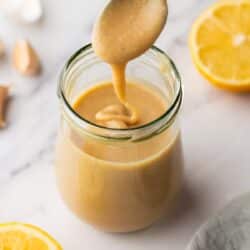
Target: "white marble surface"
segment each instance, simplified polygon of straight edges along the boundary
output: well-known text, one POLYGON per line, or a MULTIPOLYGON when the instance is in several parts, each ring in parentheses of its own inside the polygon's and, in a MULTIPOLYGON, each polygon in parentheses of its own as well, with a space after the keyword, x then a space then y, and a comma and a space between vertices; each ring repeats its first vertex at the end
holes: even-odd
POLYGON ((169 222, 163 221, 147 230, 133 234, 123 235, 106 234, 98 231, 84 224, 74 217, 65 207, 60 199, 55 186, 53 171, 54 146, 56 137, 59 114, 59 108, 56 92, 58 74, 65 61, 77 48, 90 41, 91 28, 95 17, 104 0, 77 0, 73 1, 61 0, 43 0, 45 15, 43 20, 40 24, 32 26, 21 25, 2 18, 0 26, 0 38, 4 40, 8 49, 8 56, 0 61, 0 81, 4 83, 12 83, 12 96, 8 109, 8 128, 0 132, 0 222, 9 221, 21 221, 33 223, 43 227, 57 238, 66 250, 98 249, 135 250, 161 250, 165 249, 178 250, 184 250, 194 233, 205 220, 235 196, 250 189, 250 137, 249 133, 250 121, 250 96, 224 92, 209 85, 196 71, 191 61, 187 45, 187 37, 192 21, 202 9, 213 2, 213 0, 169 0, 170 8, 169 24, 157 44, 169 54, 175 61, 181 73, 185 87, 185 98, 182 113, 182 126, 186 168, 184 192, 179 208, 175 215, 169 222), (36 79, 28 79, 20 77, 10 67, 10 52, 16 38, 29 38, 41 56, 44 70, 42 76, 36 79))

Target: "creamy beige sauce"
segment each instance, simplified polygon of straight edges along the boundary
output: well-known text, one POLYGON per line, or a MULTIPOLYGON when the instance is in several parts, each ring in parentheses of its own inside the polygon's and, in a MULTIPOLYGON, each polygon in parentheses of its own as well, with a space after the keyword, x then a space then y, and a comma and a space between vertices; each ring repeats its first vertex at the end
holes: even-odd
MULTIPOLYGON (((111 82, 106 82, 97 85, 89 89, 80 95, 74 103, 73 106, 76 112, 84 118, 92 122, 105 127, 107 121, 112 122, 113 120, 120 121, 126 121, 126 124, 129 123, 126 109, 120 102, 113 90, 113 86, 111 82), (107 107, 103 110, 102 107, 107 107), (102 112, 98 111, 102 109, 102 112)), ((136 123, 130 126, 139 126, 144 125, 160 117, 167 110, 168 104, 160 94, 154 88, 147 87, 142 84, 134 83, 127 83, 127 100, 138 112, 138 119, 136 123)), ((125 124, 120 123, 121 127, 125 124)))
MULTIPOLYGON (((128 232, 145 228, 167 213, 172 207, 175 199, 181 187, 183 167, 180 136, 178 124, 174 121, 169 128, 144 140, 135 142, 130 140, 122 141, 117 141, 89 136, 84 131, 64 120, 58 138, 56 161, 57 182, 63 198, 68 206, 83 220, 103 230, 111 232, 128 232)), ((150 48, 164 26, 167 15, 167 7, 166 0, 111 0, 101 15, 94 28, 93 41, 93 46, 97 55, 111 65, 113 74, 113 81, 96 85, 83 93, 79 93, 78 97, 72 104, 73 109, 81 116, 90 121, 106 127, 126 129, 146 124, 160 117, 167 109, 169 104, 155 89, 147 87, 139 83, 126 83, 125 72, 127 63, 150 48)), ((140 137, 144 132, 141 128, 138 132, 140 137)))
POLYGON ((111 64, 122 64, 135 58, 142 54, 151 47, 161 32, 166 22, 167 16, 167 5, 166 0, 111 0, 104 10, 102 12, 94 27, 93 36, 93 46, 96 54, 105 61, 111 64))
POLYGON ((121 104, 126 108, 126 112, 108 107, 104 107, 96 114, 96 120, 104 122, 107 127, 126 128, 135 125, 139 118, 137 110, 126 100, 126 81, 125 72, 127 63, 131 60, 139 56, 151 47, 160 34, 165 24, 167 17, 167 5, 166 0, 111 0, 110 2, 103 11, 95 25, 93 35, 93 47, 96 54, 110 65, 112 69, 114 90, 121 104))
POLYGON ((126 64, 111 64, 112 69, 113 81, 114 90, 119 101, 122 106, 122 108, 116 105, 116 106, 113 105, 102 108, 96 115, 96 121, 104 122, 105 127, 116 128, 127 128, 136 124, 139 118, 137 110, 127 101, 126 94, 126 85, 125 72, 126 64))
MULTIPOLYGON (((126 232, 138 230, 147 227, 171 210, 182 183, 182 175, 183 167, 179 131, 174 124, 162 133, 149 139, 139 142, 126 141, 121 143, 92 138, 65 123, 58 138, 56 164, 57 182, 63 198, 68 206, 83 220, 103 230, 111 232, 126 232)), ((127 101, 138 110, 139 120, 135 126, 146 124, 159 117, 166 111, 168 104, 165 100, 155 89, 134 83, 127 83, 127 101)), ((112 82, 96 85, 80 95, 74 102, 72 106, 77 113, 89 121, 95 122, 95 114, 104 106, 121 105, 113 90, 112 82)), ((100 126, 104 124, 99 121, 100 126)))

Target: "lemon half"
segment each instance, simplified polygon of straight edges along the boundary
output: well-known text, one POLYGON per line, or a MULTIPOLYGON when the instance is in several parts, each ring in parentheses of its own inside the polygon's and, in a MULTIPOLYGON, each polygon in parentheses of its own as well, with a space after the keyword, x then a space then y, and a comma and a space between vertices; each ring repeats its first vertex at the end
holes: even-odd
POLYGON ((234 91, 250 91, 250 0, 222 0, 217 2, 205 11, 201 15, 194 23, 191 31, 189 44, 193 60, 197 68, 209 81, 222 88, 234 91))
POLYGON ((32 225, 19 223, 7 223, 5 224, 0 224, 0 249, 17 250, 62 250, 62 248, 50 235, 39 228, 32 225))

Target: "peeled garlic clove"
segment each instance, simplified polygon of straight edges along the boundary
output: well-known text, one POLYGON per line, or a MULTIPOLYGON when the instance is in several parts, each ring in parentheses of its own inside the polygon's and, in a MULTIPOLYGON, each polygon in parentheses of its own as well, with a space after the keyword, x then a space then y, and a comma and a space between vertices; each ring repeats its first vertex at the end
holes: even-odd
POLYGON ((41 2, 40 0, 23 0, 23 2, 19 10, 19 14, 21 19, 27 22, 31 22, 30 23, 38 21, 42 16, 43 12, 41 2))
POLYGON ((5 86, 0 86, 0 129, 5 127, 6 125, 4 114, 5 113, 7 98, 8 100, 9 91, 9 87, 5 86))
POLYGON ((17 71, 23 75, 28 76, 33 76, 39 74, 40 70, 40 62, 37 53, 29 43, 28 41, 24 40, 19 40, 16 44, 14 48, 13 55, 13 64, 17 71))
POLYGON ((106 127, 116 129, 126 129, 129 127, 122 121, 115 120, 112 120, 105 122, 106 127))

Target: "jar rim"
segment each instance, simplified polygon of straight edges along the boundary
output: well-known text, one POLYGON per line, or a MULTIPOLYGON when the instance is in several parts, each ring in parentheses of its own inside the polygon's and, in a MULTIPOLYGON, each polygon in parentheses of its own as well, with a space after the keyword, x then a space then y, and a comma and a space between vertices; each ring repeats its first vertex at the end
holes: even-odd
POLYGON ((181 106, 183 97, 183 89, 180 75, 174 63, 170 57, 162 50, 155 46, 153 46, 148 50, 154 52, 160 55, 170 64, 171 70, 174 74, 175 80, 177 87, 176 91, 171 103, 164 113, 159 117, 148 123, 137 127, 129 128, 125 129, 109 128, 96 124, 88 120, 81 116, 75 111, 70 103, 67 98, 64 89, 64 78, 68 70, 73 63, 84 53, 92 49, 92 45, 93 44, 89 43, 78 50, 70 57, 63 68, 59 78, 57 93, 60 101, 63 103, 64 111, 77 123, 78 127, 84 129, 88 128, 93 128, 101 130, 100 132, 105 132, 103 133, 96 133, 90 132, 92 135, 106 139, 125 140, 132 139, 133 136, 128 134, 135 133, 143 129, 149 129, 164 119, 169 116, 165 128, 168 128, 172 123, 181 106), (108 134, 106 136, 102 134, 108 134))

